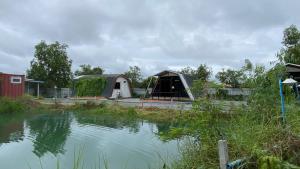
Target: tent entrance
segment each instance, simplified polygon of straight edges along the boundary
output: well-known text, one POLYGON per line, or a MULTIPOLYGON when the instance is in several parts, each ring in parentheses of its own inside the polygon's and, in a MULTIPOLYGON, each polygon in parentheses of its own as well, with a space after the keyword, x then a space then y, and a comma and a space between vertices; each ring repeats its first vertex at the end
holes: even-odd
POLYGON ((156 85, 153 90, 152 94, 152 98, 155 97, 159 98, 157 99, 164 98, 171 98, 169 99, 176 98, 189 98, 189 97, 181 80, 179 76, 162 76, 158 78, 156 85))

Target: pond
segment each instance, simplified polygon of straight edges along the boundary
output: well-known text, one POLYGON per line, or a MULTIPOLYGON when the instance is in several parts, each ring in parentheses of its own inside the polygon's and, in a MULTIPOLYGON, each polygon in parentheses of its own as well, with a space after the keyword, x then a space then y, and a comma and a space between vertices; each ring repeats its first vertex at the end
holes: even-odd
POLYGON ((110 169, 135 169, 162 168, 164 163, 170 164, 171 162, 179 157, 178 146, 179 140, 162 141, 156 133, 169 127, 165 124, 156 124, 133 118, 118 118, 108 115, 102 116, 88 115, 81 113, 53 113, 46 114, 35 115, 28 117, 20 117, 0 116, 0 168, 13 169, 23 168, 34 169, 56 169, 58 164, 61 169, 73 169, 74 165, 86 168, 105 168, 106 165, 110 169), (78 158, 80 165, 75 164, 78 158))

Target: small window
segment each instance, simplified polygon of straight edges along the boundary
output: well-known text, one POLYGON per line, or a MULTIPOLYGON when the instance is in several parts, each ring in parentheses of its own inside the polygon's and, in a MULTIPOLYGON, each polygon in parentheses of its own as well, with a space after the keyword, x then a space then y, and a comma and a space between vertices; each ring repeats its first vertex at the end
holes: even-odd
POLYGON ((12 76, 11 79, 11 83, 16 84, 21 84, 22 80, 22 77, 18 76, 12 76))
POLYGON ((127 81, 123 81, 123 83, 127 83, 127 81))
POLYGON ((115 89, 120 89, 120 82, 116 82, 114 90, 115 89))

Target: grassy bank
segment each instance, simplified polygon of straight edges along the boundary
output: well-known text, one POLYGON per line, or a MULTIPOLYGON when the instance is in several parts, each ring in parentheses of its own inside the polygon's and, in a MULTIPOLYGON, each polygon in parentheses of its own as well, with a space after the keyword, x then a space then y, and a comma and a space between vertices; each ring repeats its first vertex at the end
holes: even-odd
POLYGON ((0 98, 0 114, 11 114, 23 112, 26 110, 27 106, 21 102, 7 98, 0 98))
POLYGON ((196 139, 191 143, 187 143, 183 149, 182 154, 182 159, 177 163, 175 168, 218 168, 217 142, 221 139, 226 139, 229 144, 229 154, 231 160, 246 158, 246 161, 241 168, 258 168, 262 169, 267 168, 288 168, 293 166, 289 164, 300 165, 300 147, 299 130, 300 110, 297 105, 290 105, 288 109, 288 117, 287 124, 283 125, 280 123, 278 111, 272 112, 274 116, 269 115, 252 107, 244 107, 228 114, 220 114, 217 107, 202 111, 198 111, 199 113, 198 119, 194 121, 189 130, 196 139))
POLYGON ((95 104, 95 103, 91 101, 84 104, 77 104, 74 106, 70 106, 67 110, 83 113, 95 115, 110 115, 120 117, 137 118, 149 121, 149 122, 160 123, 164 123, 169 122, 174 123, 191 121, 196 115, 197 114, 192 112, 194 111, 184 111, 169 109, 161 109, 153 107, 144 108, 134 107, 127 107, 121 106, 118 104, 108 104, 104 102, 103 102, 99 105, 95 104))
POLYGON ((39 113, 43 112, 56 111, 66 109, 66 107, 64 107, 58 104, 52 105, 47 105, 41 104, 34 99, 33 97, 29 96, 24 96, 14 99, 4 97, 0 97, 0 115, 3 114, 7 115, 8 114, 14 115, 17 114, 24 114, 24 113, 28 114, 39 113))
MULTIPOLYGON (((234 108, 224 112, 218 105, 213 105, 210 100, 204 99, 200 99, 194 103, 193 113, 197 114, 195 119, 190 122, 188 126, 175 128, 174 131, 180 131, 180 135, 188 134, 194 136, 194 140, 186 144, 182 149, 182 158, 176 163, 174 168, 178 168, 182 169, 187 168, 218 168, 218 157, 217 142, 221 139, 226 139, 229 144, 229 156, 231 161, 242 158, 247 160, 238 168, 253 169, 285 169, 300 168, 300 132, 300 110, 299 101, 296 100, 292 88, 288 86, 284 86, 284 93, 287 106, 286 112, 286 123, 283 124, 280 117, 280 101, 278 79, 286 77, 285 66, 281 63, 277 63, 274 67, 267 71, 262 67, 256 67, 252 77, 248 77, 247 81, 252 88, 252 92, 248 99, 248 105, 234 108)), ((173 132, 170 137, 172 139, 173 132)), ((167 136, 171 134, 166 133, 167 136)))

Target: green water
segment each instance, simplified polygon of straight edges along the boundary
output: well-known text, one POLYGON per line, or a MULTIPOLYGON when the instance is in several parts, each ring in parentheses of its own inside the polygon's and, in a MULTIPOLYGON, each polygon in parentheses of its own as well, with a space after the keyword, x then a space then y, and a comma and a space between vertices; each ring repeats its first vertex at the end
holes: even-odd
POLYGON ((24 117, 6 116, 0 115, 0 169, 53 169, 57 168, 57 163, 59 163, 61 169, 72 169, 74 165, 74 157, 80 157, 81 165, 85 168, 104 168, 106 163, 109 169, 121 169, 125 168, 130 169, 162 168, 164 163, 170 163, 179 157, 178 146, 179 142, 175 140, 166 142, 160 140, 156 133, 165 130, 169 126, 166 124, 155 124, 133 118, 117 118, 109 115, 103 116, 95 116, 71 113, 57 113, 55 114, 47 114, 24 117))

